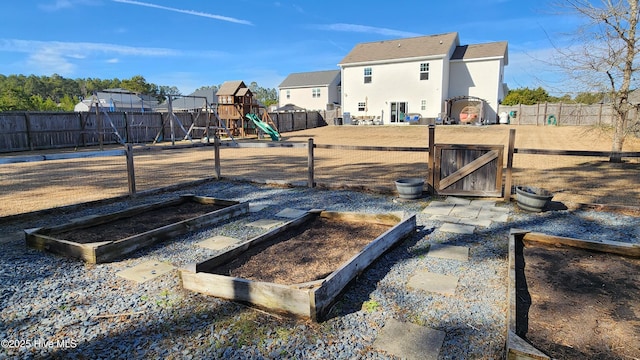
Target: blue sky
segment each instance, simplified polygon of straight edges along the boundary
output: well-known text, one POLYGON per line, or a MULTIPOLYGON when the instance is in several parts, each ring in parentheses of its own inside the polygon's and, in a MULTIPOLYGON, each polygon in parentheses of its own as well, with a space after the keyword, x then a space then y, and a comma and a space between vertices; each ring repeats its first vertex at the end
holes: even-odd
POLYGON ((229 80, 242 80, 248 84, 254 81, 263 87, 276 88, 289 73, 336 69, 340 61, 357 43, 454 32, 458 32, 461 44, 509 41, 509 64, 505 69, 505 80, 510 88, 543 86, 555 94, 559 76, 545 66, 544 61, 555 55, 550 37, 557 44, 563 44, 563 34, 578 26, 576 19, 561 15, 545 1, 499 0, 450 0, 446 1, 402 0, 392 2, 316 0, 302 1, 238 0, 230 1, 180 0, 24 0, 0 2, 0 74, 49 75, 56 73, 67 78, 125 79, 141 74, 147 81, 158 85, 175 86, 185 95, 205 85, 217 85, 229 80))

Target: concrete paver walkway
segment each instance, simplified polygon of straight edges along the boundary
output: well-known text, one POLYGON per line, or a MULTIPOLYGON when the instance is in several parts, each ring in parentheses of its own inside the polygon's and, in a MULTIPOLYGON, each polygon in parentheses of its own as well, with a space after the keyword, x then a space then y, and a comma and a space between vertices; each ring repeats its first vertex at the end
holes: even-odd
POLYGON ((475 226, 484 227, 488 227, 494 222, 498 222, 502 223, 508 221, 509 209, 497 206, 496 200, 483 200, 485 199, 472 200, 455 197, 449 197, 442 201, 433 201, 421 212, 430 215, 431 220, 443 222, 443 224, 440 228, 441 231, 464 234, 472 234, 475 230, 475 226))
POLYGON ((401 322, 394 319, 389 319, 379 333, 373 345, 376 348, 399 358, 411 360, 415 359, 426 360, 437 359, 445 337, 445 332, 414 324, 401 322))

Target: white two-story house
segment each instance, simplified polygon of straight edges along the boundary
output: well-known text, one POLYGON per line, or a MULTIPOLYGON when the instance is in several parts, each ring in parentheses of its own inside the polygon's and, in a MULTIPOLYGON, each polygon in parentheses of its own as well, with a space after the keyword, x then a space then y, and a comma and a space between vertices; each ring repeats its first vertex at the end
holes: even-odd
POLYGON ((327 71, 322 71, 298 73, 293 73, 287 76, 279 86, 279 107, 291 104, 309 110, 327 110, 328 105, 331 107, 336 104, 340 104, 340 70, 329 70, 327 71))
POLYGON ((461 46, 456 32, 444 34, 357 44, 340 62, 341 74, 342 110, 354 117, 375 119, 384 124, 404 123, 408 115, 414 115, 408 119, 414 119, 416 115, 425 119, 434 119, 448 117, 456 122, 460 121, 461 113, 466 106, 472 105, 477 111, 478 120, 490 123, 496 122, 496 110, 505 93, 503 81, 504 66, 508 63, 507 42, 499 42, 461 46))

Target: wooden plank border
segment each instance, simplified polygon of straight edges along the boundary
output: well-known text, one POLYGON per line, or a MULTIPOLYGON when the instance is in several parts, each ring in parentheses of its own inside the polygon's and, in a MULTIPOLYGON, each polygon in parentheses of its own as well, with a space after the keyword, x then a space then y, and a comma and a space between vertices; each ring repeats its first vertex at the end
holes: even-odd
POLYGON ((517 250, 519 246, 528 243, 539 243, 554 246, 564 246, 582 249, 616 254, 629 257, 640 258, 640 245, 613 241, 595 241, 556 236, 539 233, 518 229, 511 229, 509 237, 509 279, 508 302, 507 333, 507 342, 506 346, 507 354, 507 359, 512 360, 549 359, 551 358, 539 350, 517 335, 518 324, 517 323, 517 280, 517 262, 523 260, 517 250))
POLYGON ((185 289, 234 301, 244 302, 267 310, 316 321, 321 321, 346 285, 381 255, 405 237, 415 231, 416 223, 416 214, 403 218, 397 214, 369 214, 330 212, 318 210, 308 212, 304 215, 266 233, 242 243, 214 257, 180 270, 180 275, 185 289), (370 243, 357 254, 325 278, 311 283, 286 285, 255 281, 211 273, 212 269, 227 262, 260 243, 271 240, 287 230, 297 227, 312 219, 319 216, 338 221, 368 221, 388 224, 393 218, 395 225, 370 243))
POLYGON ((127 210, 104 215, 96 215, 75 219, 67 223, 50 227, 29 229, 25 230, 25 242, 28 247, 46 251, 56 254, 83 260, 88 263, 99 263, 112 261, 132 252, 150 245, 164 241, 185 233, 238 216, 249 213, 249 204, 226 200, 190 195, 184 195, 180 198, 131 208, 127 210), (57 233, 109 223, 118 219, 133 216, 144 212, 182 203, 188 201, 192 201, 204 204, 216 204, 226 206, 225 208, 219 209, 200 216, 170 224, 126 238, 96 243, 79 243, 54 237, 57 233))

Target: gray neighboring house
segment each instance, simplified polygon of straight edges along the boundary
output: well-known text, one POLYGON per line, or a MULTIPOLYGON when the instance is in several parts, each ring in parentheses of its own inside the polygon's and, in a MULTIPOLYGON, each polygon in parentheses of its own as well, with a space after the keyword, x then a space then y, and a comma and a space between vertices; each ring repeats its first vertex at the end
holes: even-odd
MULTIPOLYGON (((212 109, 216 109, 217 101, 216 92, 212 89, 199 89, 190 94, 185 97, 178 97, 172 98, 171 104, 174 112, 178 112, 193 111, 197 109, 206 110, 207 108, 212 109)), ((156 109, 161 112, 168 112, 168 101, 166 101, 156 109)))
POLYGON ((323 110, 332 109, 335 105, 339 105, 341 100, 340 88, 341 84, 341 74, 340 70, 329 70, 323 71, 297 73, 291 73, 279 86, 279 107, 291 104, 309 110, 323 110))
MULTIPOLYGON (((158 106, 158 101, 153 97, 148 95, 132 93, 128 90, 119 88, 114 88, 112 89, 106 89, 103 91, 98 91, 96 94, 101 107, 107 111, 131 111, 135 112, 154 111, 158 106)), ((74 111, 79 112, 84 112, 88 111, 92 108, 93 96, 90 96, 75 105, 74 111)))

